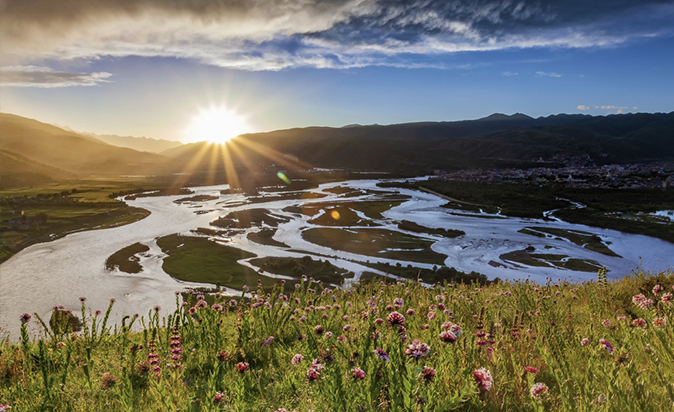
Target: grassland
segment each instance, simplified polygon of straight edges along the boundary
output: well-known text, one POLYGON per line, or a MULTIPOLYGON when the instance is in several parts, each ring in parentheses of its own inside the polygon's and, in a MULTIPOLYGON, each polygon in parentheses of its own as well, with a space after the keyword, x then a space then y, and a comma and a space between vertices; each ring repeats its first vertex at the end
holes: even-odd
POLYGON ((674 273, 648 274, 638 271, 617 282, 608 282, 600 272, 597 282, 567 283, 501 282, 489 285, 444 283, 428 289, 415 282, 372 282, 347 290, 333 290, 306 280, 286 294, 280 291, 237 297, 187 295, 186 306, 178 305, 171 315, 163 319, 153 310, 138 319, 131 317, 113 327, 106 321, 114 303, 104 314, 90 315, 85 301, 81 304, 85 322, 81 334, 67 334, 67 325, 61 328, 59 310, 44 322, 46 338, 32 339, 25 330, 16 341, 0 340, 0 404, 14 411, 245 411, 350 412, 369 410, 377 412, 466 411, 598 411, 657 412, 671 409, 674 400, 672 364, 674 360, 671 293, 674 273))
POLYGON ((314 260, 308 255, 301 258, 279 257, 266 257, 249 260, 251 264, 260 268, 266 272, 290 277, 299 282, 301 276, 310 276, 317 280, 335 286, 341 286, 343 282, 344 278, 352 278, 354 274, 346 270, 333 265, 329 261, 314 260))
POLYGON ((437 228, 429 228, 411 221, 403 220, 398 224, 398 228, 401 230, 409 231, 418 233, 435 235, 442 236, 449 238, 453 238, 465 235, 465 232, 460 230, 447 229, 437 228))
POLYGON ((138 254, 149 251, 149 247, 138 242, 121 249, 110 256, 106 261, 106 269, 111 271, 117 268, 121 271, 127 273, 139 273, 142 271, 142 267, 139 262, 138 254))
POLYGON ((584 247, 595 252, 614 257, 621 257, 621 256, 612 251, 598 236, 591 233, 580 231, 574 231, 556 228, 540 227, 528 227, 518 231, 521 233, 528 234, 540 237, 546 237, 547 234, 559 239, 565 239, 579 246, 584 247))
POLYGON ((282 242, 273 239, 276 230, 272 228, 264 228, 257 232, 252 232, 247 235, 248 240, 252 241, 259 244, 271 246, 278 247, 288 248, 289 246, 282 242))
POLYGON ((562 269, 587 272, 595 272, 602 267, 597 261, 572 258, 566 255, 543 253, 532 253, 536 250, 532 247, 524 249, 510 252, 500 255, 501 260, 519 263, 530 266, 545 267, 556 267, 562 269))
POLYGON ((419 237, 385 229, 351 229, 347 230, 335 228, 312 228, 302 232, 302 237, 309 242, 337 250, 369 256, 443 265, 446 256, 430 250, 433 242, 419 237))
POLYGON ((239 264, 238 260, 257 256, 257 255, 232 247, 219 244, 206 238, 185 236, 175 234, 159 238, 157 243, 164 253, 168 254, 163 263, 163 268, 166 273, 175 278, 182 281, 213 284, 241 290, 245 286, 254 286, 259 278, 263 286, 268 287, 274 283, 274 279, 259 274, 247 267, 239 264))

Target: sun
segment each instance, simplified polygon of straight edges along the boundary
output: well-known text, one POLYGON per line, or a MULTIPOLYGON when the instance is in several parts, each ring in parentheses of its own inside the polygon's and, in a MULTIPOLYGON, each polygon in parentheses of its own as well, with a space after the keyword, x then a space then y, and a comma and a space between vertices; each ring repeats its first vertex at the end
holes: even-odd
POLYGON ((202 110, 198 115, 194 116, 191 123, 186 132, 189 137, 192 141, 207 141, 212 143, 223 144, 241 134, 247 133, 251 131, 245 117, 232 110, 222 106, 202 110))

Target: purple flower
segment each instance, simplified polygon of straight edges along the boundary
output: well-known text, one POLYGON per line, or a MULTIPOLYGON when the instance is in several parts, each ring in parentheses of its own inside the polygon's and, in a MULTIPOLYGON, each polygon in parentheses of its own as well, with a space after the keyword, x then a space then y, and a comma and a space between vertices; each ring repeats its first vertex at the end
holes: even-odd
POLYGON ((390 313, 387 317, 387 322, 389 326, 403 326, 405 323, 405 319, 403 315, 395 311, 390 313))
POLYGON ((388 362, 389 361, 389 357, 388 353, 383 350, 378 348, 374 350, 375 355, 380 359, 388 362))
POLYGON ((32 316, 30 314, 26 313, 25 313, 20 316, 21 323, 22 322, 24 324, 30 321, 30 320, 32 316))
POLYGON ((405 352, 406 355, 413 358, 418 359, 427 355, 430 351, 430 347, 426 343, 420 342, 416 339, 411 342, 405 352))

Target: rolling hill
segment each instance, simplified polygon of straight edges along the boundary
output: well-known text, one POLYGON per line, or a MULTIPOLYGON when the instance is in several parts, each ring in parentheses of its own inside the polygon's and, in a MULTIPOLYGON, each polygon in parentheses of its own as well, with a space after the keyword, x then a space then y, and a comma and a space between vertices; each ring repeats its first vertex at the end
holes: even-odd
POLYGON ((21 156, 34 162, 53 167, 78 175, 106 175, 110 176, 129 174, 139 175, 148 174, 161 174, 170 172, 170 165, 168 159, 162 156, 158 155, 115 146, 99 141, 89 136, 85 136, 34 120, 14 115, 2 113, 0 117, 0 148, 21 156))

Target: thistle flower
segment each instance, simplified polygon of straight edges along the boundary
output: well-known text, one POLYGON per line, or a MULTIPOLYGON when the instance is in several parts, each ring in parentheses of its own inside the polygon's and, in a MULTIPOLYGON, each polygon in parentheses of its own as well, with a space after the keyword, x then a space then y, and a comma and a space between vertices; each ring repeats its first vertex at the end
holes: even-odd
POLYGON ((317 335, 321 335, 324 331, 323 327, 320 325, 316 325, 314 328, 315 332, 317 335))
POLYGON ((641 301, 642 301, 647 298, 642 294, 637 294, 632 297, 632 300, 633 304, 638 305, 639 305, 641 301))
POLYGON ((357 367, 352 369, 351 370, 352 377, 358 380, 361 380, 365 378, 366 376, 366 374, 361 368, 357 367))
POLYGON ((654 301, 650 299, 646 298, 647 299, 644 299, 640 302, 639 303, 640 308, 643 309, 647 309, 652 307, 654 303, 654 301))
POLYGON ((540 399, 541 395, 548 391, 548 387, 543 383, 536 383, 531 387, 530 392, 530 394, 532 398, 536 399, 540 399))
POLYGON ((294 355, 291 361, 292 364, 296 366, 297 365, 304 359, 303 355, 299 354, 295 354, 297 355, 294 355))
POLYGON ((225 397, 226 396, 222 393, 218 392, 217 391, 214 397, 214 403, 218 404, 223 402, 225 397))
POLYGON ((635 327, 640 328, 642 329, 647 327, 647 323, 644 319, 640 318, 639 318, 632 320, 632 325, 635 327))
POLYGON ((405 354, 410 357, 417 359, 424 357, 430 352, 430 346, 425 343, 420 342, 416 339, 411 343, 409 344, 407 350, 406 348, 405 354))
POLYGON ((380 359, 388 362, 389 361, 389 357, 388 353, 383 350, 378 348, 374 350, 375 355, 380 359))
POLYGON ((306 373, 307 379, 311 382, 312 382, 320 377, 320 375, 319 371, 315 369, 312 367, 313 368, 309 368, 306 373))
POLYGON ((456 342, 457 338, 457 337, 453 332, 449 331, 442 331, 439 336, 442 341, 445 342, 454 344, 456 342))
POLYGON ((613 346, 611 343, 604 339, 600 339, 599 341, 602 345, 603 348, 607 350, 610 354, 613 354, 613 346))
POLYGON ((116 378, 112 375, 106 372, 107 373, 104 373, 101 379, 102 388, 105 389, 109 389, 113 387, 117 382, 116 378))
POLYGON ((479 389, 484 390, 489 392, 492 387, 493 383, 493 379, 490 371, 483 367, 479 369, 473 371, 474 377, 478 385, 479 389))
POLYGON ((393 300, 393 304, 396 305, 400 306, 398 307, 403 307, 404 305, 404 300, 401 298, 396 298, 393 300))
POLYGON ((653 294, 657 296, 658 294, 659 296, 660 292, 664 289, 661 285, 657 284, 659 285, 655 285, 652 290, 653 294))
POLYGON ((436 373, 436 370, 432 368, 425 366, 424 367, 422 371, 419 375, 424 381, 429 382, 433 381, 434 378, 436 373))
POLYGON ((389 326, 403 326, 405 323, 405 319, 403 315, 395 311, 390 313, 387 317, 387 322, 389 326))
POLYGON ((661 298, 662 302, 667 303, 671 301, 673 296, 672 293, 664 293, 661 298))
POLYGON ((239 372, 243 373, 247 370, 249 369, 249 363, 245 362, 240 362, 236 364, 236 368, 239 372))
POLYGON ((534 373, 539 373, 540 371, 540 370, 534 367, 530 366, 526 366, 525 369, 527 372, 534 373))
POLYGON ((20 316, 20 321, 24 324, 29 322, 32 317, 30 314, 26 313, 25 313, 20 316))

